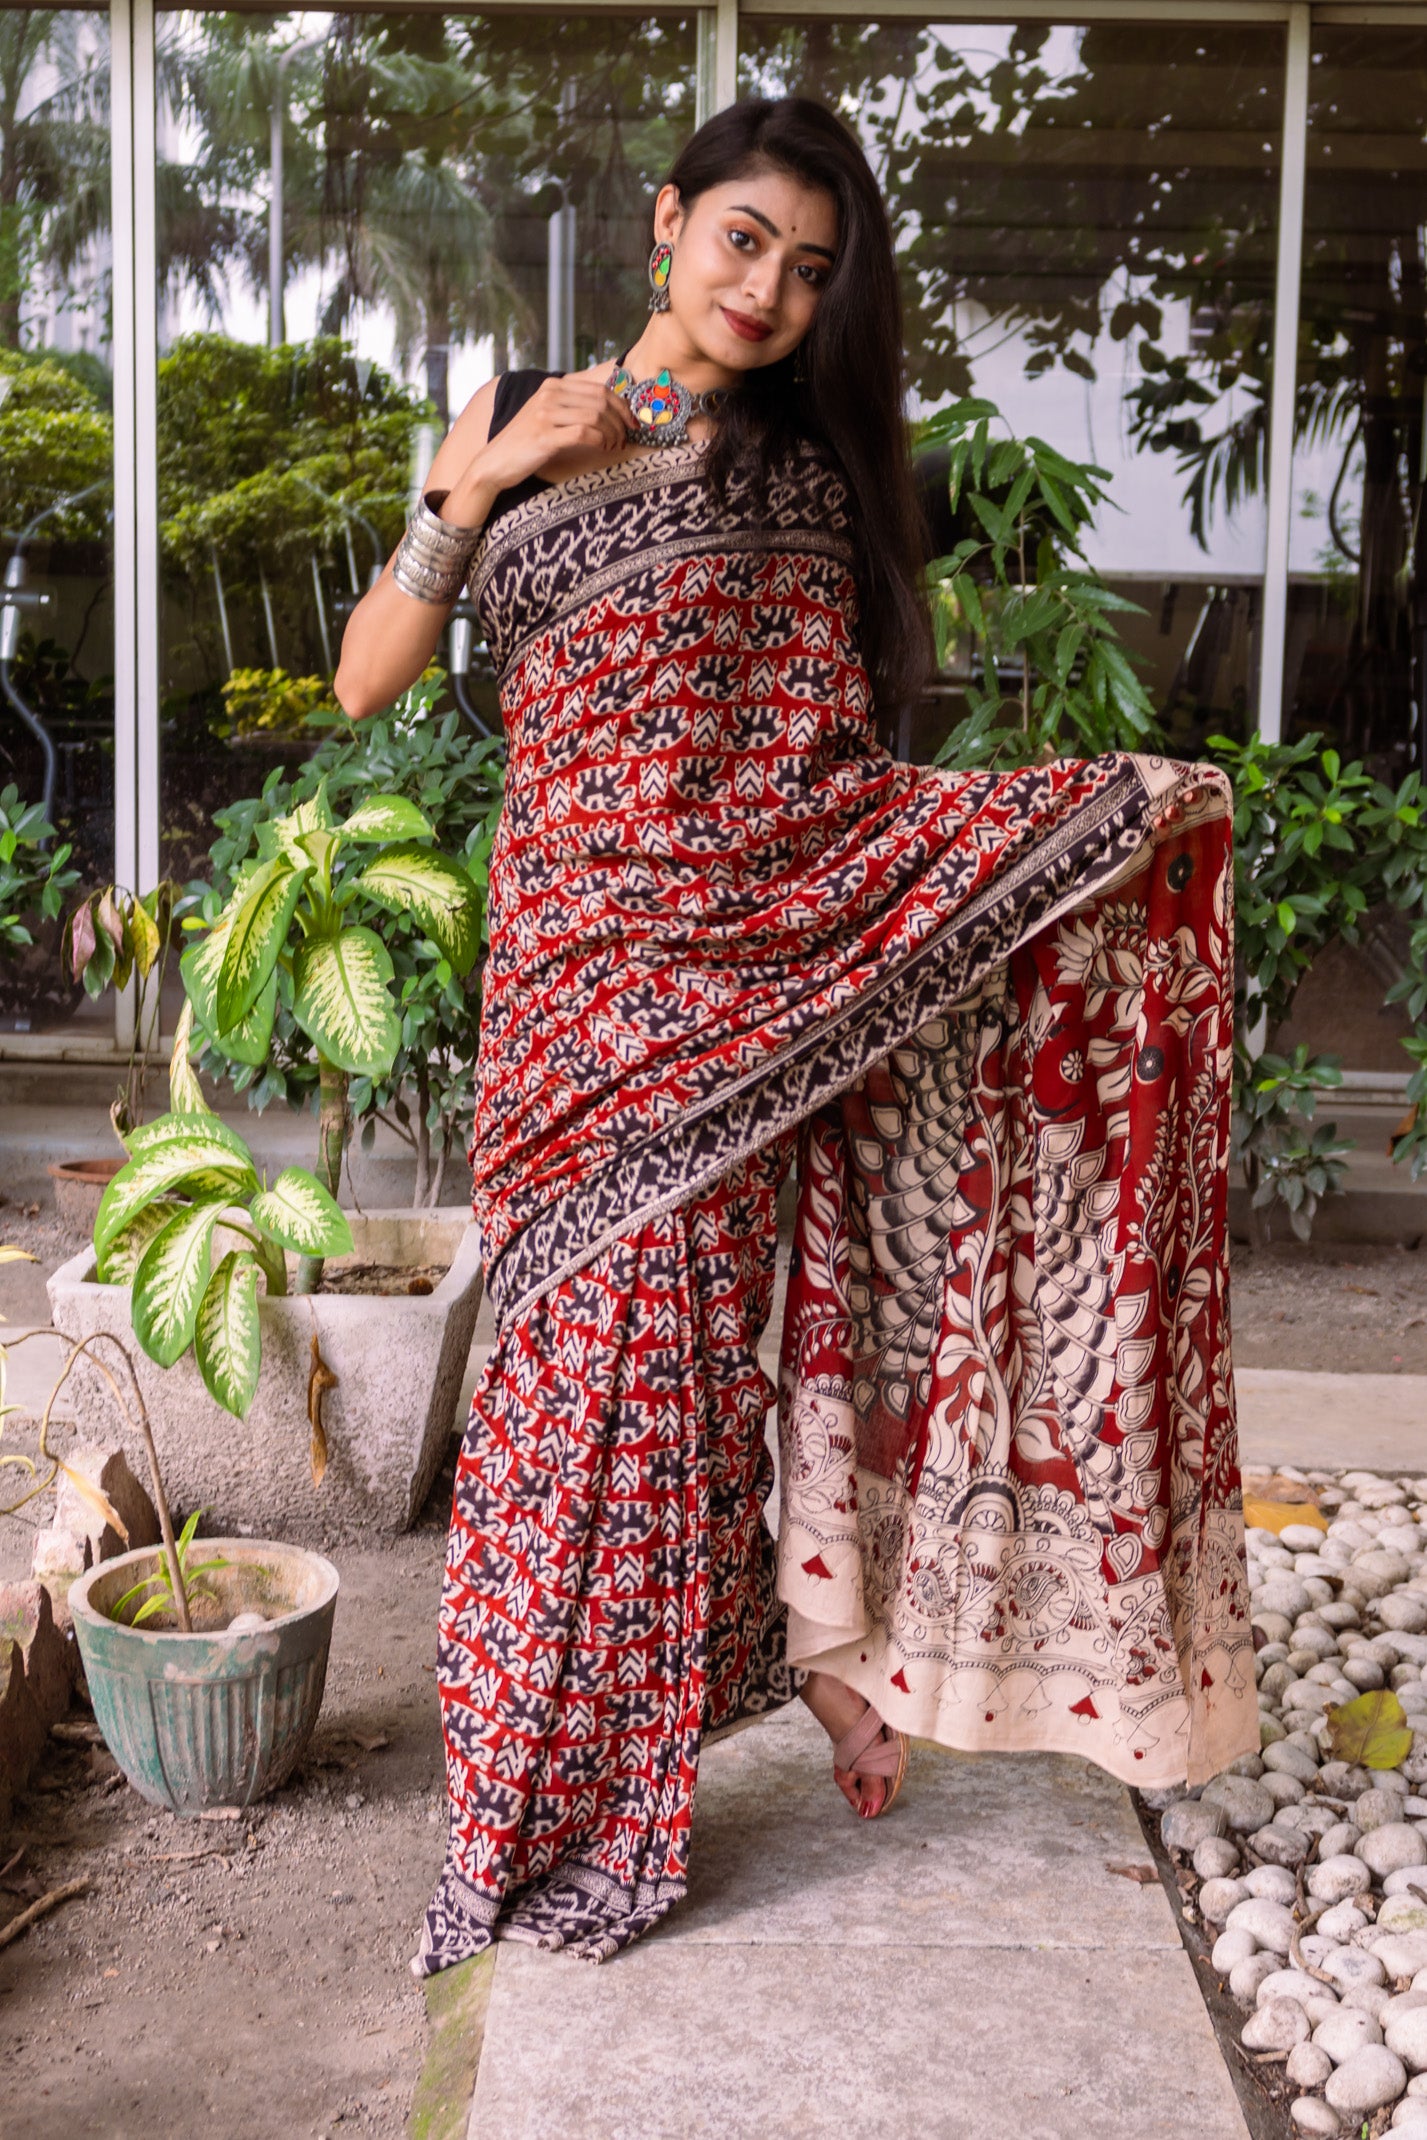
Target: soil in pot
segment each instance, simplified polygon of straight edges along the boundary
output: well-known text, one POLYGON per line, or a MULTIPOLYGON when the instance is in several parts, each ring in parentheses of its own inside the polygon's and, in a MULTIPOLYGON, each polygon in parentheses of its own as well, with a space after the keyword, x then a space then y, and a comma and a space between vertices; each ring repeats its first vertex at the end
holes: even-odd
POLYGON ((370 1264, 354 1264, 325 1270, 320 1293, 390 1297, 430 1295, 448 1275, 449 1266, 445 1264, 421 1266, 370 1264))

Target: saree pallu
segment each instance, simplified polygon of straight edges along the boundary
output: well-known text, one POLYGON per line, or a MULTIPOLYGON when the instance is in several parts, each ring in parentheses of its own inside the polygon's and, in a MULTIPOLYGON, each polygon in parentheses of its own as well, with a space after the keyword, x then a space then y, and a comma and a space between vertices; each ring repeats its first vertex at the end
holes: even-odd
POLYGON ((1200 1782, 1259 1745, 1228 1350, 1226 1209, 1232 941, 1229 791, 1213 769, 1127 755, 966 776, 895 764, 874 740, 858 645, 845 486, 812 450, 774 484, 763 514, 711 502, 693 443, 539 490, 491 523, 470 581, 498 673, 509 755, 506 804, 495 846, 474 1142, 475 1210, 499 1330, 459 1460, 438 1653, 451 1804, 450 1848, 415 1968, 432 1971, 507 1935, 601 1959, 656 1920, 683 1894, 700 1737, 790 1695, 790 1666, 832 1669, 899 1726, 958 1747, 1079 1751, 1134 1783, 1200 1782), (757 1363, 776 1241, 774 1190, 796 1142, 800 1182, 779 1391, 782 1513, 776 1561, 761 1519, 768 1386, 757 1363))

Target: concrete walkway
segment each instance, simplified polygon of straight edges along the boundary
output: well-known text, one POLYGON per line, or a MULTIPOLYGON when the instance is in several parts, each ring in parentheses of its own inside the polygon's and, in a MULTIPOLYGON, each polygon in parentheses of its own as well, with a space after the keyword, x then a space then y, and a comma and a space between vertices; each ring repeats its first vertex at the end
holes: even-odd
POLYGON ((1163 1890, 1109 1869, 1151 1863, 1125 1791, 1098 1770, 1067 1756, 956 1756, 918 1745, 901 1802, 884 1823, 856 1822, 834 1790, 825 1736, 800 1704, 708 1750, 701 1768, 691 1896, 654 1935, 599 1969, 510 1944, 499 1947, 470 2122, 469 2140, 794 2140, 926 2135, 938 2140, 1145 2140, 1245 2140, 1247 2130, 1163 1890))

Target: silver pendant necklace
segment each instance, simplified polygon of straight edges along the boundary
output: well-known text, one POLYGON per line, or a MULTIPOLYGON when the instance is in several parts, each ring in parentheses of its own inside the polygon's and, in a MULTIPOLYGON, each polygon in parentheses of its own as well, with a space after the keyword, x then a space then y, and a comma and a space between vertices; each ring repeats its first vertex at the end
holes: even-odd
POLYGON ((728 389, 710 389, 696 394, 674 378, 667 366, 637 382, 621 361, 615 365, 605 384, 624 399, 639 423, 638 443, 654 447, 675 445, 685 440, 689 421, 696 417, 716 418, 721 411, 728 389))

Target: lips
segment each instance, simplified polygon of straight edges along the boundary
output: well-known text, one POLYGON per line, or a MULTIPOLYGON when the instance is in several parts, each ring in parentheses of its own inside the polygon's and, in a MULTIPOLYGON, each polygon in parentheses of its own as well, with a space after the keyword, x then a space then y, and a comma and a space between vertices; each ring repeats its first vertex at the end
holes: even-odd
POLYGON ((748 341, 763 342, 774 332, 770 326, 721 306, 723 316, 733 332, 748 341))

